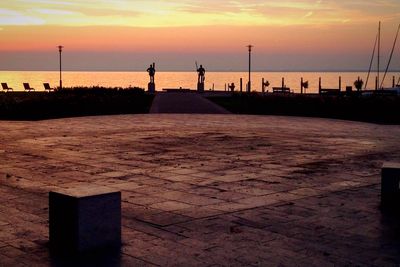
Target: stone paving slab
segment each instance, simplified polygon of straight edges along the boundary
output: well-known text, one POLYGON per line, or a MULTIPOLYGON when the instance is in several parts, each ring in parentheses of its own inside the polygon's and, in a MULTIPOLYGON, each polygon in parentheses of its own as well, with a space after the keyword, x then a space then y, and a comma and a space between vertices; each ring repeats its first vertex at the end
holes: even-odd
POLYGON ((84 266, 344 266, 348 265, 375 266, 391 266, 400 264, 400 219, 380 212, 380 169, 384 161, 400 162, 400 127, 322 119, 262 116, 208 115, 168 115, 152 114, 77 118, 32 122, 0 122, 0 266, 62 266, 63 260, 51 256, 48 250, 48 191, 87 185, 104 186, 122 191, 122 220, 123 246, 120 254, 80 262, 84 266))

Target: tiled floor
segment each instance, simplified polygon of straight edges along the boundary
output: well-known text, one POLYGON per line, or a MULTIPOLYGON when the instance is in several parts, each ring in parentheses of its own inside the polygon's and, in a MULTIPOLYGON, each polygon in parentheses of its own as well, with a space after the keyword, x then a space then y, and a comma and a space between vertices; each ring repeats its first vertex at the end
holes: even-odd
POLYGON ((123 234, 122 254, 94 263, 88 260, 83 264, 96 265, 146 266, 150 265, 173 266, 268 266, 391 265, 400 264, 400 220, 384 214, 379 210, 380 198, 380 168, 383 161, 400 161, 400 127, 321 119, 259 116, 213 115, 158 115, 154 114, 76 118, 35 122, 0 122, 0 266, 47 266, 60 264, 60 260, 52 258, 48 251, 48 192, 53 189, 80 186, 87 184, 104 185, 122 190, 123 234))

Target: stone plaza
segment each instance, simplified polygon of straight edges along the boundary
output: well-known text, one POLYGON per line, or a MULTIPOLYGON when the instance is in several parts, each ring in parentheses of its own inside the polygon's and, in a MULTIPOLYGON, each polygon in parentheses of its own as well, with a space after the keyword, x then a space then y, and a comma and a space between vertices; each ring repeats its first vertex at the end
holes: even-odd
POLYGON ((49 253, 48 195, 50 191, 95 185, 120 190, 122 194, 122 247, 119 253, 87 260, 81 265, 94 266, 357 266, 394 266, 400 264, 400 218, 380 211, 380 182, 382 164, 387 161, 400 162, 400 127, 328 119, 270 116, 148 114, 88 117, 29 122, 0 121, 0 266, 54 266, 68 264, 49 253))

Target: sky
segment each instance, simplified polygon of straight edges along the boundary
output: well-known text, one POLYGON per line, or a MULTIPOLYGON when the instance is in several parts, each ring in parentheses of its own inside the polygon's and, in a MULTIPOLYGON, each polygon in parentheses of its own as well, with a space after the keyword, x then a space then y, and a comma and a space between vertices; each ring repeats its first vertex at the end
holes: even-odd
MULTIPOLYGON (((157 68, 162 71, 192 71, 196 60, 212 71, 242 71, 247 69, 248 52, 246 46, 250 44, 254 45, 252 67, 255 71, 312 71, 316 70, 333 71, 368 70, 379 21, 382 22, 382 65, 386 64, 400 21, 400 0, 270 0, 233 0, 75 0, 2 0, 0 7, 0 70, 56 70, 58 66, 58 45, 64 45, 63 64, 65 70, 122 71, 144 70, 151 62, 157 62, 157 68)), ((400 71, 400 44, 397 44, 391 68, 400 71)))

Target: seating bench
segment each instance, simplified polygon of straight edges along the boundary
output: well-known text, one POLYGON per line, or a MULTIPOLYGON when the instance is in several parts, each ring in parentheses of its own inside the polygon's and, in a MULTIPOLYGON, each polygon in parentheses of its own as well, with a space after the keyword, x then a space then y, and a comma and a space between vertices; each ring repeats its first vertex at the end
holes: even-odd
POLYGON ((319 94, 332 95, 340 95, 341 90, 339 89, 330 89, 323 88, 319 89, 319 94))
POLYGON ((273 88, 273 93, 282 93, 287 94, 291 93, 290 90, 290 88, 286 87, 273 87, 272 90, 273 88))

